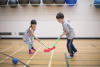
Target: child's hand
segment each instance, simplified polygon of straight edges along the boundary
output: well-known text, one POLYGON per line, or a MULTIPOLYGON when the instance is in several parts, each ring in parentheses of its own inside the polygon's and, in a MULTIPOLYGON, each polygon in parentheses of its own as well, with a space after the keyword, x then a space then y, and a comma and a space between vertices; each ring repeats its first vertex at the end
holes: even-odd
POLYGON ((40 42, 40 39, 36 38, 37 41, 40 42))
POLYGON ((60 38, 64 37, 62 36, 64 35, 60 35, 60 38))

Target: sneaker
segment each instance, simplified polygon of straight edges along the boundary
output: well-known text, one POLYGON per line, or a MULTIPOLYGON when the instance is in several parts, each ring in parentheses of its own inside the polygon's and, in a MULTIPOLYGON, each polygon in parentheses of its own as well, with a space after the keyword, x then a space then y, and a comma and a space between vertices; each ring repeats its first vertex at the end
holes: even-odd
POLYGON ((67 56, 68 59, 72 59, 74 57, 70 56, 67 56))
POLYGON ((33 54, 31 50, 29 50, 29 54, 33 54))
POLYGON ((35 51, 37 50, 33 47, 30 48, 35 51))

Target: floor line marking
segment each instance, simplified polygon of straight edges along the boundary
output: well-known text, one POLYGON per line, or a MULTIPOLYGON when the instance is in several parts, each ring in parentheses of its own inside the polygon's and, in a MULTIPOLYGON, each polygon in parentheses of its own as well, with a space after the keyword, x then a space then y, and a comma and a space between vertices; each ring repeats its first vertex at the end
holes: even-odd
POLYGON ((13 47, 13 46, 8 47, 10 48, 5 48, 5 49, 0 51, 1 52, 3 52, 13 47))
POLYGON ((50 60, 49 61, 48 67, 51 67, 52 59, 53 58, 54 50, 51 52, 50 60))
POLYGON ((64 53, 65 58, 67 67, 71 67, 69 65, 68 59, 66 55, 66 53, 64 53))
MULTIPOLYGON (((11 56, 15 55, 17 53, 23 49, 25 47, 23 47, 21 48, 10 55, 11 56)), ((6 58, 0 61, 0 63, 2 63, 9 58, 11 57, 6 57, 6 58)))
MULTIPOLYGON (((33 59, 34 57, 38 52, 41 48, 41 46, 38 50, 38 51, 35 52, 30 59, 33 59)), ((33 60, 29 60, 25 63, 28 65, 29 65, 29 63, 33 60)), ((26 67, 25 64, 24 67, 26 67)))

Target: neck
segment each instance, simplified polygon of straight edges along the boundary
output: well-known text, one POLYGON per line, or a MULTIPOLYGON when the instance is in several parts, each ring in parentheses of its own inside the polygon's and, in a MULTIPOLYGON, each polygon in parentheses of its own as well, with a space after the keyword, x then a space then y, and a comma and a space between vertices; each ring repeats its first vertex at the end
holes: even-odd
POLYGON ((63 24, 64 22, 65 21, 60 22, 63 24))

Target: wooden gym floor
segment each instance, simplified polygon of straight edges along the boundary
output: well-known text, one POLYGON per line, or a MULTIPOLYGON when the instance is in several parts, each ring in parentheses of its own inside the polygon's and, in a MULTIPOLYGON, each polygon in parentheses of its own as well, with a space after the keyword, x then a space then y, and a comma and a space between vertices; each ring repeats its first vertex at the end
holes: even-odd
MULTIPOLYGON (((66 40, 60 40, 56 46, 56 49, 53 51, 48 53, 44 53, 43 50, 44 49, 46 49, 36 41, 34 41, 34 45, 37 50, 33 55, 29 55, 28 53, 28 49, 26 44, 22 41, 24 40, 18 39, 20 40, 14 39, 15 40, 11 39, 12 40, 2 39, 4 40, 0 40, 0 52, 2 52, 17 58, 26 64, 30 65, 32 67, 100 67, 100 40, 98 39, 99 40, 91 39, 92 40, 86 39, 78 39, 74 40, 75 47, 76 47, 78 51, 75 55, 73 59, 68 59, 65 57, 69 55, 68 54, 66 47, 66 40)), ((1 54, 0 55, 0 67, 24 67, 26 66, 20 63, 16 64, 18 65, 13 65, 11 60, 12 59, 8 57, 1 54)), ((47 46, 51 46, 55 41, 55 39, 52 39, 48 40, 41 40, 45 43, 49 45, 47 46)))

